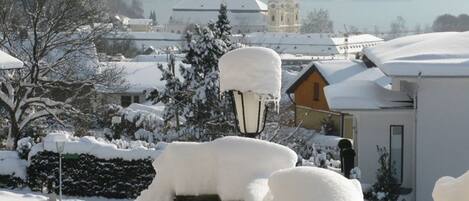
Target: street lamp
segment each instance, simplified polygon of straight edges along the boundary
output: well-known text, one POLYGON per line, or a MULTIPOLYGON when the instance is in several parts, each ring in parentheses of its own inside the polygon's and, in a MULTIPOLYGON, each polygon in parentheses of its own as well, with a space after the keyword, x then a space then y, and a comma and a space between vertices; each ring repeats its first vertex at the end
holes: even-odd
POLYGON ((242 133, 248 137, 255 137, 264 130, 265 126, 265 122, 267 115, 268 108, 265 101, 262 97, 255 93, 251 92, 230 91, 233 102, 233 108, 236 119, 238 131, 242 133))
POLYGON ((270 102, 278 103, 280 99, 281 81, 281 60, 279 55, 271 49, 259 47, 250 47, 233 50, 227 53, 219 59, 220 77, 220 92, 230 92, 233 103, 233 109, 235 114, 237 127, 239 132, 248 137, 255 137, 263 131, 268 109, 267 104, 270 102))
POLYGON ((65 141, 56 141, 56 145, 57 151, 59 154, 59 200, 62 201, 62 154, 64 151, 65 141))

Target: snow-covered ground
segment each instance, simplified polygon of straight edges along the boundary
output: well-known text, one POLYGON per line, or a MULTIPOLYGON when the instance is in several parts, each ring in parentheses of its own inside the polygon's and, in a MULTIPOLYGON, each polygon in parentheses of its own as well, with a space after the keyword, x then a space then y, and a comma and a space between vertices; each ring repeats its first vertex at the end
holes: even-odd
MULTIPOLYGON (((3 201, 47 201, 49 200, 49 196, 35 192, 32 192, 28 189, 20 190, 16 190, 0 189, 0 200, 3 201)), ((72 197, 64 196, 64 201, 129 201, 131 200, 123 199, 111 199, 95 197, 79 198, 81 197, 72 197)))

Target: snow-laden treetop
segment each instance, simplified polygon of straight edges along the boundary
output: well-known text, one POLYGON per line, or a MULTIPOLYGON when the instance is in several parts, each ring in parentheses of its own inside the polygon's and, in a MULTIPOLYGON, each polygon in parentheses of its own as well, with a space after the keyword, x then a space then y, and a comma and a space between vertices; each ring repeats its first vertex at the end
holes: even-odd
POLYGON ((441 33, 435 33, 416 35, 404 37, 389 41, 372 48, 364 49, 365 55, 379 67, 386 74, 390 76, 416 76, 420 73, 424 76, 469 76, 469 42, 469 32, 458 33, 454 32, 445 32, 441 33))
POLYGON ((221 57, 219 61, 220 75, 220 91, 229 91, 234 90, 242 92, 254 92, 271 100, 278 101, 281 96, 281 57, 273 50, 268 48, 256 47, 250 47, 246 48, 242 48, 231 51, 221 57))
POLYGON ((23 62, 8 54, 0 50, 0 70, 14 69, 18 68, 22 68, 23 66, 23 62))

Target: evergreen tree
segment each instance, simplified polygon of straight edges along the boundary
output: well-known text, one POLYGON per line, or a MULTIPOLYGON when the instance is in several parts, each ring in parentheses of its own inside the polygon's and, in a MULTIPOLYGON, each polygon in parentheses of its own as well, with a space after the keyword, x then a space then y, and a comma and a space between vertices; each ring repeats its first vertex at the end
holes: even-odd
POLYGON ((157 25, 156 11, 155 13, 155 11, 151 11, 149 17, 150 20, 151 18, 153 25, 157 25))
POLYGON ((399 194, 400 186, 397 181, 395 177, 394 177, 396 173, 395 164, 390 161, 390 155, 388 151, 387 151, 385 147, 381 147, 377 147, 380 156, 378 161, 380 166, 377 172, 377 182, 373 185, 371 194, 368 200, 373 201, 395 201, 399 198, 399 194))
POLYGON ((217 22, 216 23, 216 31, 217 37, 224 41, 229 45, 231 44, 230 35, 231 37, 232 32, 232 28, 227 14, 228 12, 226 4, 225 5, 224 3, 220 5, 220 8, 217 22))
MULTIPOLYGON (((166 87, 162 92, 155 91, 148 97, 155 102, 162 102, 166 104, 164 117, 167 122, 173 122, 180 117, 184 119, 184 125, 177 124, 181 129, 177 129, 179 140, 196 140, 203 141, 216 138, 224 134, 227 130, 232 129, 228 116, 232 114, 229 99, 223 97, 226 95, 220 93, 218 60, 222 55, 231 50, 234 46, 229 38, 231 34, 229 23, 226 16, 226 5, 225 8, 220 10, 219 20, 215 23, 210 23, 204 27, 196 25, 193 32, 187 32, 185 36, 186 46, 184 50, 185 56, 183 63, 191 65, 188 67, 181 66, 179 70, 182 76, 181 81, 176 77, 174 72, 159 66, 163 73, 162 80, 166 80, 166 87)), ((176 129, 170 125, 168 131, 172 132, 176 129)))

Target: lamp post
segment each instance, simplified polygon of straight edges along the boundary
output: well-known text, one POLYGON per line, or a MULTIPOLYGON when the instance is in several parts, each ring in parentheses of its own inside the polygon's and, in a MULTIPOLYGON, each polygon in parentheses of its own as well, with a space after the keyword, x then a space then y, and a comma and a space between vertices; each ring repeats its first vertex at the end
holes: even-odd
POLYGON ((66 141, 56 141, 56 145, 57 151, 59 154, 59 200, 62 201, 62 154, 64 150, 65 142, 66 141))
POLYGON ((258 47, 249 47, 237 49, 227 53, 219 59, 220 79, 220 92, 230 92, 233 103, 233 109, 236 119, 236 126, 238 131, 245 136, 254 138, 260 134, 264 130, 268 109, 267 103, 272 102, 278 103, 280 98, 281 82, 281 60, 279 55, 271 49, 258 47))

